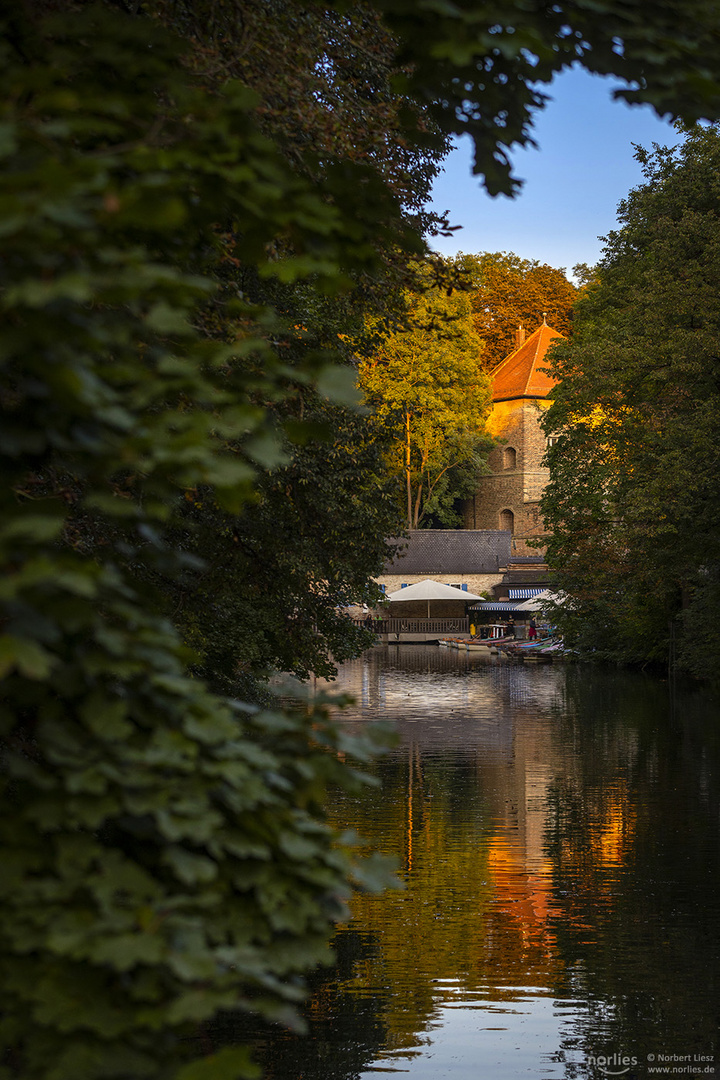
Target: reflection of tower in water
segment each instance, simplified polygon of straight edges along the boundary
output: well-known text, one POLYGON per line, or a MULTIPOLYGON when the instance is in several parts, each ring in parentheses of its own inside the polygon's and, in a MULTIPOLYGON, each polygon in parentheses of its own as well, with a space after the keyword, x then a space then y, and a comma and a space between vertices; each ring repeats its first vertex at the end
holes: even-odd
POLYGON ((488 864, 494 890, 493 902, 488 911, 489 924, 481 961, 488 979, 509 984, 543 982, 560 966, 551 919, 556 910, 552 895, 552 864, 546 853, 546 831, 549 821, 548 790, 561 765, 554 742, 552 721, 540 719, 533 710, 529 715, 518 712, 515 718, 512 760, 495 767, 492 777, 483 778, 493 792, 495 805, 494 828, 488 847, 488 864))

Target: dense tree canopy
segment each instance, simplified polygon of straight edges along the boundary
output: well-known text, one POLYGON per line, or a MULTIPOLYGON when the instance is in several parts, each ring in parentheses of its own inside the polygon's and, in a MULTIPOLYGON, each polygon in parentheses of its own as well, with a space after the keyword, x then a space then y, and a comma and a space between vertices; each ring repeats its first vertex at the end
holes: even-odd
POLYGON ((620 228, 609 235, 597 276, 580 303, 575 341, 554 351, 556 373, 562 379, 546 421, 548 431, 562 436, 550 452, 551 479, 542 507, 552 534, 548 555, 571 602, 559 617, 580 643, 603 654, 640 661, 676 659, 696 673, 720 677, 720 655, 713 611, 720 597, 720 491, 718 487, 720 314, 717 283, 720 278, 720 135, 716 127, 694 127, 677 147, 638 152, 646 180, 619 205, 620 228))
POLYGON ((392 432, 392 447, 387 459, 388 472, 398 480, 398 496, 405 504, 407 529, 416 529, 429 519, 445 525, 458 524, 453 502, 471 493, 485 452, 493 443, 485 431, 485 420, 490 408, 490 384, 480 365, 481 344, 474 330, 469 293, 433 285, 428 278, 422 291, 406 295, 407 308, 399 327, 383 332, 377 329, 369 344, 369 355, 360 363, 360 384, 380 424, 388 424, 392 432))
POLYGON ((482 361, 486 370, 496 367, 516 346, 515 333, 520 325, 530 334, 547 318, 547 323, 566 337, 570 337, 572 332, 571 314, 577 291, 567 278, 563 269, 557 269, 533 260, 524 260, 512 253, 497 252, 474 255, 459 255, 455 261, 471 282, 472 307, 476 330, 483 343, 482 361))
POLYGON ((468 131, 476 141, 478 167, 492 190, 511 189, 506 148, 527 139, 539 81, 575 60, 633 82, 624 95, 693 117, 720 113, 717 16, 700 0, 676 7, 612 0, 526 5, 439 4, 434 0, 189 2, 185 0, 29 0, 1 7, 1 83, 0 456, 0 631, 3 877, 0 918, 3 1076, 35 1080, 237 1077, 252 1072, 243 1048, 213 1050, 197 1027, 220 1009, 239 1009, 291 1021, 303 971, 321 959, 349 877, 363 873, 322 817, 326 785, 360 782, 346 762, 349 742, 319 706, 260 710, 240 702, 235 646, 253 670, 264 662, 303 672, 326 664, 328 648, 350 648, 328 611, 351 590, 367 588, 372 565, 382 562, 387 515, 367 494, 382 448, 366 448, 347 410, 356 372, 343 364, 342 339, 366 321, 367 301, 389 313, 409 262, 423 253, 423 199, 449 134, 468 131), (240 587, 269 582, 277 572, 290 587, 287 610, 264 622, 251 657, 246 612, 235 642, 223 642, 223 629, 235 624, 240 587), (355 503, 348 519, 330 505, 333 477, 355 503), (366 528, 363 551, 349 550, 349 525, 366 528), (298 626, 311 609, 325 644, 313 646, 314 625, 298 626), (201 651, 189 652, 176 625, 201 651))
POLYGON ((190 570, 174 593, 176 618, 201 659, 195 667, 213 686, 228 692, 252 693, 257 677, 276 669, 301 677, 334 675, 336 664, 356 654, 372 640, 346 618, 345 605, 376 602, 379 595, 371 577, 377 573, 385 538, 398 532, 398 514, 391 479, 385 474, 383 430, 372 432, 365 418, 327 403, 312 410, 316 421, 322 416, 333 433, 331 441, 311 439, 259 482, 257 499, 240 514, 230 514, 214 505, 207 492, 197 491, 185 505, 183 544, 204 560, 201 573, 190 570))
MULTIPOLYGON (((192 84, 178 63, 182 45, 153 23, 94 7, 27 26, 27 39, 5 38, 0 74, 3 84, 2 442, 2 738, 2 1034, 6 1075, 28 1078, 176 1076, 199 1051, 196 1025, 223 1007, 291 1020, 301 973, 327 955, 326 939, 352 869, 350 855, 322 820, 326 784, 356 782, 334 751, 351 749, 318 707, 260 711, 237 702, 237 669, 213 671, 213 685, 234 695, 217 698, 187 667, 198 664, 167 619, 185 590, 197 590, 198 576, 220 569, 235 538, 225 519, 217 553, 207 542, 218 516, 243 514, 292 462, 288 449, 319 431, 302 416, 306 397, 317 411, 339 411, 353 380, 342 381, 317 329, 306 345, 288 321, 291 305, 268 302, 295 281, 305 308, 317 307, 353 273, 377 268, 375 221, 368 229, 361 184, 349 220, 328 199, 334 179, 321 190, 294 170, 255 124, 255 98, 237 82, 215 96, 192 84), (190 542, 182 509, 205 498, 212 509, 190 542), (241 258, 255 295, 229 278, 241 258), (198 567, 195 550, 212 558, 198 567)), ((213 612, 203 611, 201 667, 213 669, 218 642, 203 632, 213 612)), ((277 541, 265 565, 303 546, 275 524, 277 541)), ((249 1071, 247 1052, 222 1051, 228 1075, 249 1071)), ((382 515, 367 543, 370 566, 382 555, 382 515)), ((264 657, 289 670, 318 661, 277 656, 265 648, 264 657)), ((345 566, 337 569, 345 595, 352 584, 345 566)), ((221 576, 214 598, 226 617, 221 576)), ((366 584, 369 563, 353 572, 366 584)))

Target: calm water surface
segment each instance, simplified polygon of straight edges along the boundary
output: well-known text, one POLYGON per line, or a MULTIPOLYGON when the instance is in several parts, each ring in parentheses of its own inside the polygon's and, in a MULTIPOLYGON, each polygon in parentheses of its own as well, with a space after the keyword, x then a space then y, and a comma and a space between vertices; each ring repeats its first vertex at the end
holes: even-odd
POLYGON ((541 1080, 611 1076, 720 1076, 720 706, 699 691, 670 693, 667 684, 651 677, 575 666, 530 666, 428 646, 380 647, 342 668, 336 687, 354 694, 357 704, 343 715, 348 727, 390 719, 399 733, 399 745, 372 768, 382 786, 365 797, 339 796, 331 810, 335 823, 356 829, 381 851, 396 856, 405 888, 376 897, 358 895, 352 903, 352 919, 337 937, 338 968, 315 979, 307 1039, 282 1036, 266 1045, 266 1072, 277 1080, 365 1080, 384 1074, 418 1080, 541 1080))

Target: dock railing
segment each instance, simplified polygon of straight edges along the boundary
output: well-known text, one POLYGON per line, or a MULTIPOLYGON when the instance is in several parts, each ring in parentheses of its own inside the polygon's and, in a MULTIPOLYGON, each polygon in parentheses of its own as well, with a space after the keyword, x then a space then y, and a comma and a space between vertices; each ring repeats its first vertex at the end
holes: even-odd
POLYGON ((425 619, 419 618, 389 618, 381 620, 373 620, 372 626, 368 626, 362 618, 353 620, 357 625, 373 630, 377 635, 409 633, 446 635, 456 633, 469 633, 470 623, 469 617, 425 619))

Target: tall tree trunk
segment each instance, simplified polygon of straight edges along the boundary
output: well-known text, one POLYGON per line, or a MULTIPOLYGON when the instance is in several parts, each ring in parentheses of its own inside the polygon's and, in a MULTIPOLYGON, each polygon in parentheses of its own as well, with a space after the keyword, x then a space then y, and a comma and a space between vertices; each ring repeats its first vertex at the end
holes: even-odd
POLYGON ((408 529, 413 529, 413 507, 411 475, 411 451, 410 428, 410 413, 406 409, 405 416, 405 463, 407 498, 407 509, 408 529))
POLYGON ((417 529, 419 525, 421 507, 423 490, 423 481, 422 476, 418 484, 413 517, 414 523, 414 528, 417 529))
POLYGON ((427 443, 423 450, 423 455, 420 467, 420 475, 418 483, 413 516, 413 528, 417 529, 419 526, 419 522, 421 515, 421 511, 424 481, 425 472, 428 464, 429 454, 427 443))

